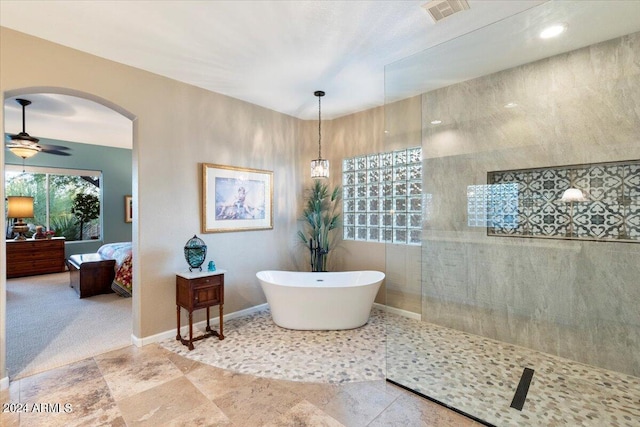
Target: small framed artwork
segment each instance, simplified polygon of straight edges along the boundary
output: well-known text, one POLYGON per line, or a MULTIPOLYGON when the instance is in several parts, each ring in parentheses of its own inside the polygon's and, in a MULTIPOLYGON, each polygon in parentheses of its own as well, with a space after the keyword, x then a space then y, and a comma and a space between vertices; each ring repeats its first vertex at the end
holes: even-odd
POLYGON ((273 229, 272 215, 273 211, 273 172, 264 170, 236 167, 202 163, 202 197, 201 232, 206 233, 243 231, 273 229))
POLYGON ((125 215, 125 222, 127 223, 131 223, 132 221, 133 215, 132 196, 128 195, 124 197, 125 215))

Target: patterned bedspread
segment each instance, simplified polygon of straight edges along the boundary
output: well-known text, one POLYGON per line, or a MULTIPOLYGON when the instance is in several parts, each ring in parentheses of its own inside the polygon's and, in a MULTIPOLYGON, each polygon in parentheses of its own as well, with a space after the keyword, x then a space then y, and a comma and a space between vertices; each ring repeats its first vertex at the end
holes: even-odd
POLYGON ((119 242, 115 243, 105 244, 98 249, 98 252, 102 257, 116 260, 116 275, 111 287, 118 294, 124 297, 131 297, 132 287, 132 242, 119 242))

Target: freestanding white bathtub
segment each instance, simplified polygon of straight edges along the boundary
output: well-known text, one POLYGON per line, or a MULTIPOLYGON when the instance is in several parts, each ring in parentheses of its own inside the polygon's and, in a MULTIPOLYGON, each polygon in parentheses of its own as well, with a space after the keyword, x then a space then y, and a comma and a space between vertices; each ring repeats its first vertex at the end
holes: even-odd
POLYGON ((375 297, 385 277, 384 273, 376 271, 322 272, 260 271, 256 275, 266 296, 273 320, 280 327, 299 330, 336 330, 357 328, 367 323, 375 297))

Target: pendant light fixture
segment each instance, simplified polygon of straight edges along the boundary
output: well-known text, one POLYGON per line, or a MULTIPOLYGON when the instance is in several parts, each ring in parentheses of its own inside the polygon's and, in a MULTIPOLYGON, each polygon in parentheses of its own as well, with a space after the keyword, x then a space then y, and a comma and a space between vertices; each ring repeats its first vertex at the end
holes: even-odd
POLYGON ((322 159, 321 152, 321 97, 325 95, 325 91, 315 91, 314 95, 318 97, 319 112, 318 127, 319 140, 318 141, 318 158, 311 161, 311 178, 317 179, 320 178, 329 178, 329 161, 325 159, 322 159))
POLYGON ((38 145, 39 139, 30 136, 25 130, 25 107, 31 104, 31 101, 19 98, 15 100, 22 106, 22 132, 10 136, 11 143, 7 144, 7 148, 14 154, 24 160, 33 156, 43 149, 38 145))

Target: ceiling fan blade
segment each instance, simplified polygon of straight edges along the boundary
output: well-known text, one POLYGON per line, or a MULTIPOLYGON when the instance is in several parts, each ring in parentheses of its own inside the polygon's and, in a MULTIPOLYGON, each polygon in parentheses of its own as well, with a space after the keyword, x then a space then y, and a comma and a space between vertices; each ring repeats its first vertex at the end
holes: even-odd
POLYGON ((40 144, 38 144, 42 147, 43 151, 46 150, 70 150, 70 148, 65 146, 58 145, 40 144))
POLYGON ((54 149, 47 149, 43 148, 41 151, 41 153, 45 153, 54 155, 67 156, 71 156, 71 154, 65 151, 54 149))

